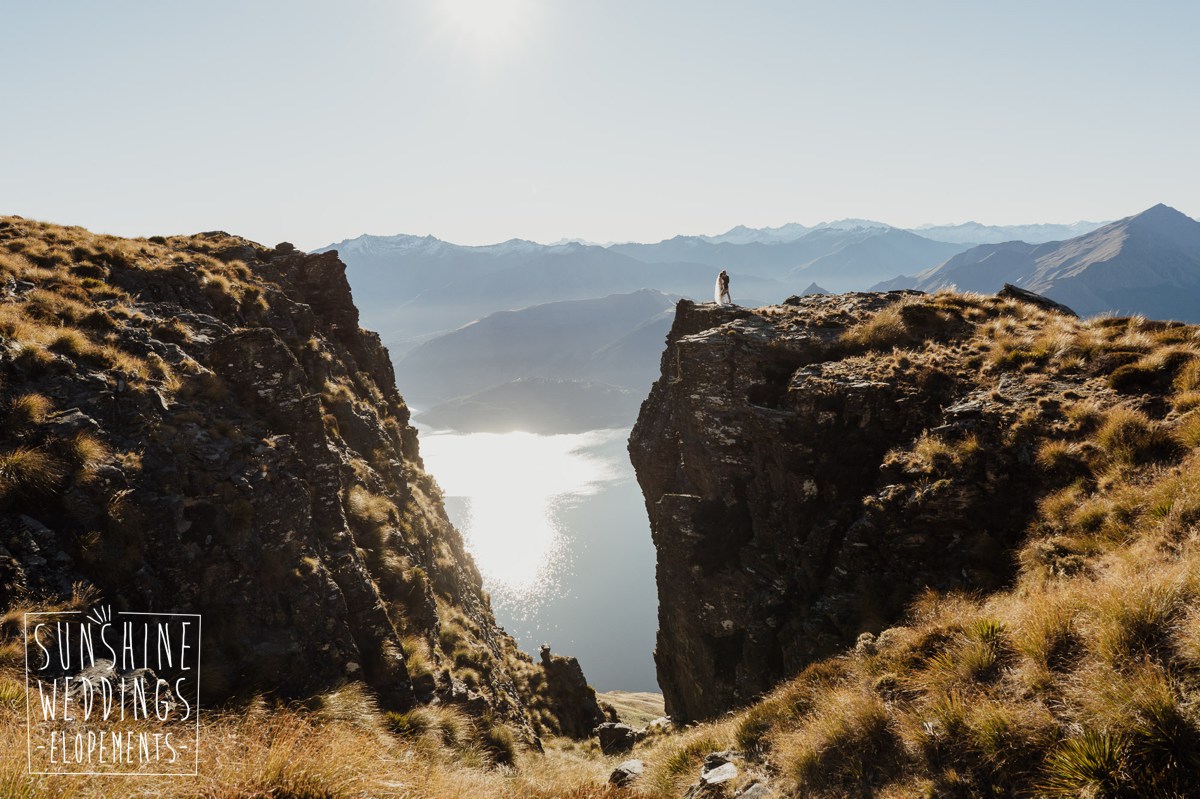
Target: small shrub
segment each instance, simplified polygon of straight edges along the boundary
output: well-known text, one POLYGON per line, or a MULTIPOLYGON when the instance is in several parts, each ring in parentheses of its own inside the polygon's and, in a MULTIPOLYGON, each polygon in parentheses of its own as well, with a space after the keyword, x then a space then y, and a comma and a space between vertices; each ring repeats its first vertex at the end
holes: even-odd
POLYGON ((1124 776, 1127 757, 1127 743, 1120 737, 1094 731, 1086 731, 1082 735, 1063 741, 1048 757, 1039 789, 1043 795, 1065 799, 1087 797, 1098 799, 1114 799, 1131 795, 1124 776))
POLYGON ((418 706, 404 713, 389 712, 385 715, 388 729, 395 734, 411 739, 415 739, 430 735, 435 738, 437 743, 460 751, 471 746, 474 735, 471 722, 457 710, 441 706, 418 706))
POLYGON ((1160 369, 1146 363, 1144 359, 1137 362, 1120 366, 1109 375, 1108 382, 1109 386, 1120 393, 1142 393, 1153 390, 1164 381, 1164 377, 1160 369))
POLYGON ((1027 577, 1044 579, 1071 577, 1087 570, 1087 556, 1093 548, 1092 541, 1070 536, 1053 536, 1049 538, 1030 541, 1020 551, 1018 558, 1023 572, 1027 577))
POLYGON ((421 707, 403 713, 389 711, 386 715, 388 729, 393 733, 408 738, 418 738, 434 728, 434 719, 421 707))

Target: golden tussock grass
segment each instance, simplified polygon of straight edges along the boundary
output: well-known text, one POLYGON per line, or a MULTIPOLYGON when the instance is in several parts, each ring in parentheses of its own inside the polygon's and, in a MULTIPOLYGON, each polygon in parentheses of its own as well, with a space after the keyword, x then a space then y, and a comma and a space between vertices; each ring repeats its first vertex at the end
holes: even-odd
POLYGON ((32 777, 26 774, 24 689, 19 673, 0 671, 0 796, 42 799, 109 797, 115 784, 137 791, 136 795, 213 799, 309 798, 354 799, 393 797, 400 799, 506 799, 517 796, 574 799, 633 797, 635 793, 607 788, 605 781, 615 762, 550 745, 545 755, 521 750, 511 766, 496 766, 488 741, 512 733, 478 732, 473 721, 451 709, 431 707, 410 711, 405 722, 397 722, 378 710, 367 691, 352 685, 308 702, 309 707, 277 705, 257 699, 244 707, 201 711, 198 777, 32 777))

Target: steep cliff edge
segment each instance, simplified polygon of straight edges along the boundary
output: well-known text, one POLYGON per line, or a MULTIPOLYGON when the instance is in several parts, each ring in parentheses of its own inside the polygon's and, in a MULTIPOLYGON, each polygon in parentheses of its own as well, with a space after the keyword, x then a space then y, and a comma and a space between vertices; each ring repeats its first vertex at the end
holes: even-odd
MULTIPOLYGON (((263 690, 295 697, 349 680, 365 680, 386 707, 401 709, 436 698, 527 727, 526 705, 549 677, 496 624, 478 571, 443 509, 440 491, 422 466, 416 435, 378 335, 362 330, 338 254, 305 255, 285 243, 270 249, 225 233, 129 240, 7 216, 0 219, 0 595, 3 604, 59 601, 78 593, 127 610, 202 613, 205 695, 211 700, 263 690)), ((545 724, 555 733, 557 710, 603 720, 593 698, 591 708, 551 708, 545 724)))
MULTIPOLYGON (((1148 383, 1172 379, 1170 369, 1134 365, 1149 348, 1119 322, 1084 323, 1047 309, 1008 299, 894 292, 793 298, 782 305, 750 310, 680 302, 657 381, 630 438, 630 454, 646 499, 658 555, 659 623, 656 663, 669 714, 680 720, 707 719, 748 702, 818 658, 830 655, 895 621, 921 591, 989 591, 1006 583, 1015 574, 1014 548, 1024 539, 1040 498, 1061 486, 1061 476, 1035 467, 1044 438, 1080 438, 1064 410, 1084 396, 1104 408, 1124 400, 1115 387, 1142 392, 1148 383)), ((1160 397, 1138 397, 1138 406, 1160 416, 1170 409, 1160 397)), ((1060 467, 1085 474, 1074 453, 1060 467)))

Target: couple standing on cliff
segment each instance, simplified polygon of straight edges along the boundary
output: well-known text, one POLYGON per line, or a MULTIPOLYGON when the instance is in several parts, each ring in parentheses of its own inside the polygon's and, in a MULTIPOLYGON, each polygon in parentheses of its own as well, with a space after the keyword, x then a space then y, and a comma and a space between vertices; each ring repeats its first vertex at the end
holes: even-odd
POLYGON ((730 281, 729 276, 726 270, 722 270, 717 277, 714 296, 714 301, 719 305, 733 305, 729 289, 730 281))

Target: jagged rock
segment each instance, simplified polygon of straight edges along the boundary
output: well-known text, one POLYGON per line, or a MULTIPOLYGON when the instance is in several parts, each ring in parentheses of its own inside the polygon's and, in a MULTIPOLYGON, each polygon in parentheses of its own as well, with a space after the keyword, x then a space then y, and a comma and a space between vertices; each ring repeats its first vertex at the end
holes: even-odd
POLYGON ((737 771, 736 767, 729 769, 725 766, 733 766, 736 756, 734 752, 728 751, 721 751, 707 754, 702 762, 701 781, 711 785, 726 781, 736 775, 737 771))
POLYGON ((734 799, 770 799, 775 795, 766 782, 758 782, 748 787, 734 795, 734 799))
POLYGON ((1078 317, 1077 313, 1070 308, 1043 295, 1006 283, 997 294, 999 297, 1018 300, 1049 310, 1064 314, 1073 317, 1078 317))
POLYGON ((1023 536, 1040 481, 1031 466, 1037 453, 1007 433, 1021 416, 1055 414, 1053 397, 1090 379, 1088 375, 1048 380, 1019 371, 982 371, 957 344, 975 329, 972 322, 939 306, 937 296, 905 291, 791 298, 785 305, 751 310, 680 301, 656 382, 629 439, 629 452, 645 497, 657 558, 659 627, 655 658, 667 712, 677 723, 710 718, 751 701, 815 660, 854 646, 860 633, 884 629, 922 589, 987 591, 1011 577, 1013 560, 1007 553, 1023 536), (910 451, 922 434, 936 430, 951 452, 956 441, 973 439, 982 453, 959 480, 927 478, 929 466, 907 457, 888 459, 889 451, 910 451), (900 312, 893 338, 869 353, 843 335, 895 303, 900 312))
POLYGON ((427 704, 433 701, 436 695, 436 684, 434 676, 430 673, 426 672, 413 677, 412 681, 412 688, 418 702, 423 704, 427 704))
POLYGON ((541 693, 558 723, 560 733, 579 740, 589 737, 597 727, 607 721, 615 721, 615 716, 611 717, 601 707, 594 690, 588 683, 576 658, 554 655, 549 645, 543 645, 540 649, 540 661, 544 677, 544 687, 541 693))
POLYGON ((737 768, 732 762, 727 762, 704 771, 701 773, 701 782, 706 785, 714 785, 723 783, 735 778, 739 772, 737 768))
POLYGON ((622 762, 618 765, 611 774, 608 781, 611 784, 618 787, 624 787, 636 781, 642 774, 644 770, 644 765, 641 760, 633 759, 622 762))
POLYGON ((599 739, 599 743, 602 753, 606 755, 616 754, 631 751, 638 739, 638 734, 631 726, 621 723, 606 722, 597 726, 592 733, 599 739))
POLYGON ((691 786, 685 795, 685 799, 700 799, 720 795, 725 791, 720 786, 737 778, 739 771, 733 760, 733 752, 717 752, 708 754, 704 759, 698 781, 691 786))
POLYGON ((85 414, 77 408, 73 408, 52 415, 46 420, 46 424, 51 426, 62 435, 72 435, 82 432, 94 433, 102 429, 96 420, 85 414))

